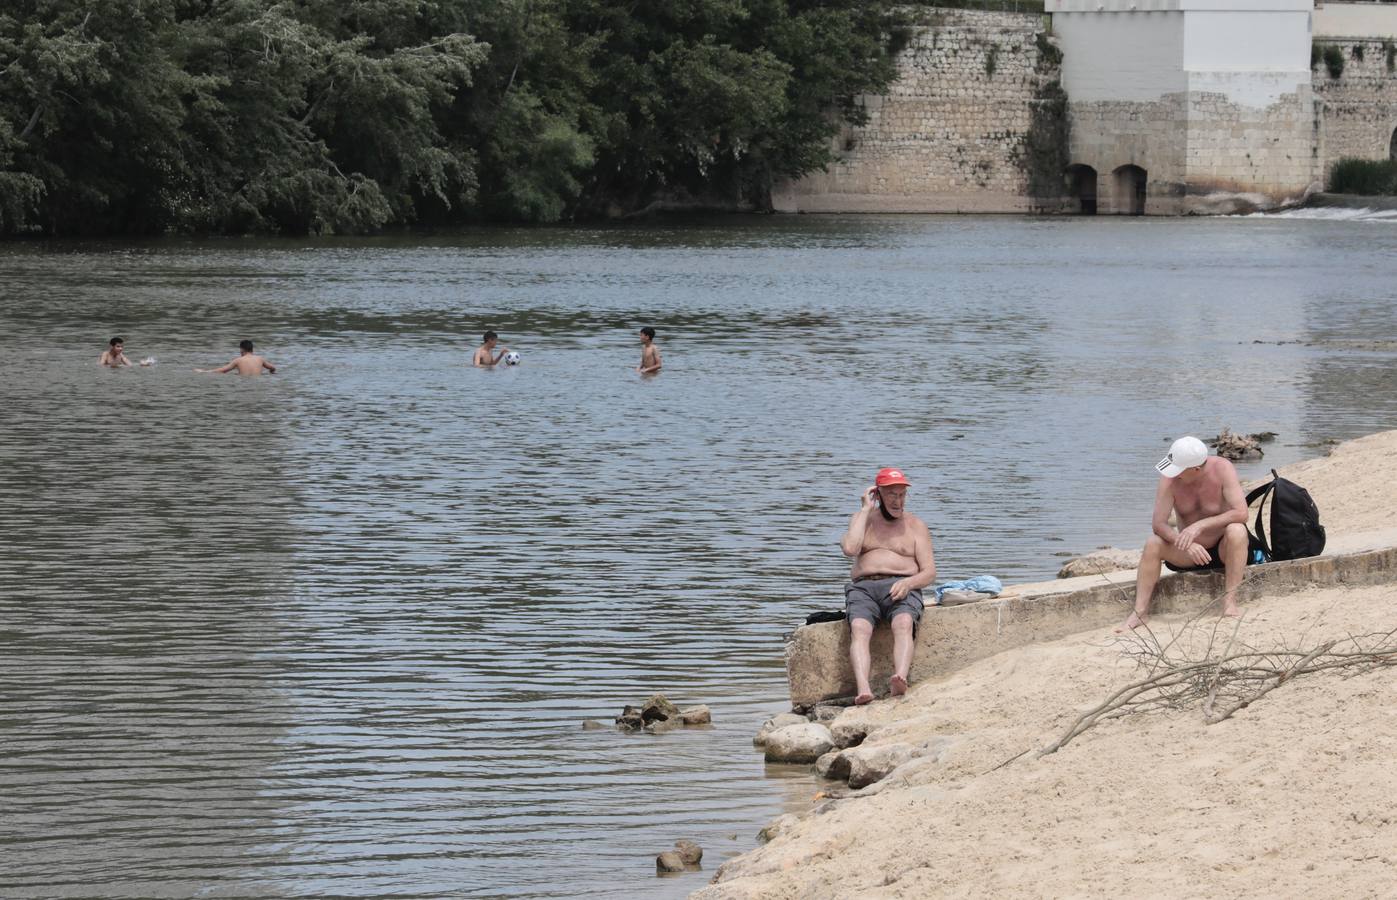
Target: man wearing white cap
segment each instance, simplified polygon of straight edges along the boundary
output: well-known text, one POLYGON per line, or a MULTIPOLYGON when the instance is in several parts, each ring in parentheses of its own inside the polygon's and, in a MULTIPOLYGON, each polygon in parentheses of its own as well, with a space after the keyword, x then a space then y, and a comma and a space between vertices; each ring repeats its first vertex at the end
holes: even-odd
POLYGON ((1168 455, 1155 466, 1160 475, 1152 518, 1153 533, 1144 546, 1138 571, 1134 610, 1117 632, 1135 628, 1146 622, 1162 563, 1175 570, 1224 568, 1223 616, 1240 616, 1235 594, 1248 559, 1247 503, 1234 467, 1227 459, 1209 455, 1207 446, 1196 437, 1184 436, 1174 442, 1168 455), (1180 528, 1170 525, 1170 512, 1174 513, 1180 528))

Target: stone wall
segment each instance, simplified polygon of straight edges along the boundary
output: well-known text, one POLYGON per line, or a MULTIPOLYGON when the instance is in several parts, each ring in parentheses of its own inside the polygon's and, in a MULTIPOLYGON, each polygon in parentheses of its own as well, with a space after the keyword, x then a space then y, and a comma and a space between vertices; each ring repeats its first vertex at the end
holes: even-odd
POLYGON ((1297 202, 1318 185, 1320 174, 1316 144, 1317 125, 1312 91, 1306 84, 1261 109, 1231 102, 1225 94, 1193 91, 1188 98, 1190 108, 1184 189, 1187 212, 1227 212, 1252 206, 1266 208, 1297 202))
POLYGON ((1088 178, 1094 173, 1095 183, 1096 211, 1105 214, 1131 211, 1128 187, 1116 172, 1126 165, 1144 169, 1147 184, 1146 210, 1152 214, 1177 214, 1183 211, 1187 116, 1187 94, 1179 93, 1153 102, 1131 101, 1071 101, 1069 105, 1072 138, 1070 160, 1074 166, 1089 167, 1088 178))
POLYGON ((1063 83, 1070 100, 1071 161, 1076 170, 1072 188, 1085 212, 1093 196, 1097 212, 1128 214, 1223 213, 1278 206, 1299 200, 1319 184, 1319 165, 1316 150, 1316 115, 1309 67, 1309 0, 1188 0, 1160 5, 1123 0, 1045 0, 1064 55, 1063 83))
POLYGON ((1341 76, 1336 79, 1330 75, 1324 62, 1318 62, 1313 71, 1315 94, 1320 103, 1321 127, 1318 150, 1326 183, 1332 164, 1341 158, 1382 159, 1394 158, 1397 123, 1397 40, 1331 38, 1316 41, 1317 46, 1335 45, 1343 52, 1345 64, 1341 76))
POLYGON ((836 159, 827 169, 773 189, 772 207, 783 212, 981 212, 1086 211, 1088 193, 1094 212, 1154 214, 1225 213, 1285 205, 1323 187, 1333 162, 1342 157, 1386 159, 1397 150, 1397 40, 1323 36, 1316 44, 1334 43, 1345 52, 1345 72, 1334 80, 1321 60, 1307 71, 1296 35, 1307 41, 1307 13, 1290 0, 1266 0, 1264 10, 1222 12, 1197 6, 1136 12, 1131 0, 1048 0, 1055 38, 1040 15, 947 9, 927 10, 914 39, 898 58, 900 77, 886 95, 860 98, 869 118, 863 127, 845 127, 832 143, 836 159))
MULTIPOLYGON (((1045 155, 1053 155, 1053 111, 1062 105, 1053 93, 1058 77, 1058 56, 1044 36, 1045 22, 1041 15, 959 10, 927 11, 914 39, 899 57, 900 77, 886 96, 861 98, 869 117, 865 127, 846 127, 833 144, 837 159, 827 169, 773 190, 773 207, 786 212, 1022 212, 1048 204, 1035 201, 1033 193, 1044 179, 1031 177, 1045 155)), ((1048 166, 1060 172, 1061 160, 1050 160, 1048 166)))
POLYGON ((1309 88, 1302 88, 1262 108, 1240 105, 1217 91, 1189 91, 1165 95, 1154 101, 1098 101, 1070 103, 1073 163, 1093 167, 1098 174, 1098 211, 1104 214, 1133 212, 1117 171, 1130 165, 1146 171, 1147 197, 1144 213, 1157 214, 1227 213, 1242 210, 1273 207, 1300 200, 1317 183, 1316 118, 1309 88))

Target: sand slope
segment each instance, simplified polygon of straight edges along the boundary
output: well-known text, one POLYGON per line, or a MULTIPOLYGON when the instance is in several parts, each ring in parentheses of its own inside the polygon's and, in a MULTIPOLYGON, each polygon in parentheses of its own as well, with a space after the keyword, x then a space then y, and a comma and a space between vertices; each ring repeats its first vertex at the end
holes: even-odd
MULTIPOLYGON (((1303 675, 1222 723, 1208 726, 1196 707, 1106 721, 1050 757, 1031 754, 993 772, 995 766, 1020 752, 1052 743, 1076 717, 1139 675, 1109 628, 998 655, 940 679, 916 685, 907 697, 844 713, 873 725, 867 744, 953 739, 938 761, 902 770, 860 796, 825 802, 762 848, 726 864, 698 898, 917 897, 931 895, 1329 897, 1397 894, 1397 666, 1352 678, 1334 674, 1303 675)), ((1340 445, 1331 456, 1282 471, 1311 490, 1332 535, 1342 539, 1386 527, 1397 493, 1397 431, 1340 445)), ((1397 628, 1396 586, 1318 589, 1246 603, 1238 638, 1255 646, 1313 646, 1328 638, 1397 628)), ((1181 616, 1151 621, 1164 641, 1185 622, 1181 616)), ((1187 640, 1207 641, 1209 630, 1192 629, 1187 640)))

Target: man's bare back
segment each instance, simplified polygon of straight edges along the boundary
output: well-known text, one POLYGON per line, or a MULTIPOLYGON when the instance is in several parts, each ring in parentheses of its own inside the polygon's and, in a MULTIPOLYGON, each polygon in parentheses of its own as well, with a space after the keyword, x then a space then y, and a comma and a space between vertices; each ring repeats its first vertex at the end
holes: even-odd
POLYGON ((260 376, 264 368, 269 372, 275 373, 275 368, 260 355, 248 354, 239 357, 228 364, 220 372, 228 371, 230 368, 242 376, 260 376))
POLYGON ((224 366, 216 369, 195 369, 200 373, 223 374, 235 372, 241 376, 258 376, 265 370, 270 373, 276 373, 276 367, 263 357, 254 353, 252 341, 243 341, 240 345, 241 355, 224 366))

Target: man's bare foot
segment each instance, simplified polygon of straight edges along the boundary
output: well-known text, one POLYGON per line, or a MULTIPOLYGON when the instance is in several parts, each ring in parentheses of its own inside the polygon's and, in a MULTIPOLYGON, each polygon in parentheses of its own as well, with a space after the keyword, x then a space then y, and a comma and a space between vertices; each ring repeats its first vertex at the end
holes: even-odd
POLYGON ((889 681, 889 688, 891 696, 897 697, 905 694, 907 690, 908 684, 905 678, 900 675, 894 674, 889 681))
POLYGON ((857 706, 867 705, 874 699, 871 692, 864 692, 857 695, 854 700, 854 704, 857 706))
POLYGON ((1235 603, 1230 606, 1225 606, 1222 613, 1224 617, 1240 618, 1242 614, 1240 609, 1235 603))
POLYGON ((1139 627, 1145 624, 1146 618, 1141 616, 1136 612, 1133 611, 1124 623, 1115 629, 1115 633, 1122 633, 1139 627))

